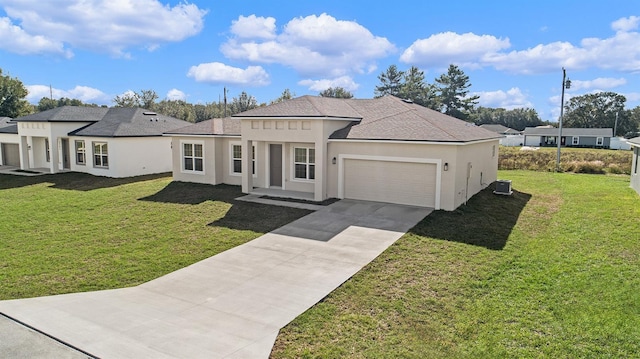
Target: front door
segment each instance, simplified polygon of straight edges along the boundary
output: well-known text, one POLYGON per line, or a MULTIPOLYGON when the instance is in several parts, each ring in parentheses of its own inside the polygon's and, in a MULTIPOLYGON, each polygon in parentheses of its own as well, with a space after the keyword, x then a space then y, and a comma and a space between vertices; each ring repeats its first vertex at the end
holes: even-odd
POLYGON ((70 156, 69 143, 68 139, 63 139, 61 140, 62 152, 62 157, 63 169, 70 169, 70 156))
POLYGON ((282 144, 271 144, 269 145, 270 177, 270 187, 282 187, 282 144))

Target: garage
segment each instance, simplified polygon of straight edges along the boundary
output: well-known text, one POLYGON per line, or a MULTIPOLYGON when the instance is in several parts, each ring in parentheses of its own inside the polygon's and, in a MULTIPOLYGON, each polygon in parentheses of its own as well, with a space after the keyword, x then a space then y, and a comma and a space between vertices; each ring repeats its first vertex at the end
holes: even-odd
POLYGON ((5 165, 19 167, 20 165, 20 157, 19 144, 3 143, 0 144, 0 148, 2 152, 2 164, 5 165))
POLYGON ((385 159, 343 158, 343 198, 375 201, 438 208, 439 204, 437 167, 437 163, 418 162, 414 159, 385 159))

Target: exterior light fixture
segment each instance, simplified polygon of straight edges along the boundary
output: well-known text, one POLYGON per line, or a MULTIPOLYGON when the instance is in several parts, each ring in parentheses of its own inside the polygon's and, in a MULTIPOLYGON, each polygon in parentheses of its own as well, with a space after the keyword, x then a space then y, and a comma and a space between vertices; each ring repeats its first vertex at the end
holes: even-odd
POLYGON ((447 162, 445 162, 444 165, 444 171, 448 171, 449 166, 447 162))
POLYGON ((332 160, 332 164, 335 165, 336 163, 336 157, 333 157, 332 160))

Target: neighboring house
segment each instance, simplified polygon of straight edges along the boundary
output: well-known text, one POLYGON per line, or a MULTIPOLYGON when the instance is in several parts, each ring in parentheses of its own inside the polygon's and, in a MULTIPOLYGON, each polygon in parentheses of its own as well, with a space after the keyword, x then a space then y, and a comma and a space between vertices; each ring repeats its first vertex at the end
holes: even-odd
POLYGON ((495 132, 504 136, 499 141, 500 145, 507 146, 523 146, 524 142, 524 137, 521 132, 511 128, 498 124, 483 124, 479 126, 479 127, 495 132))
POLYGON ((19 139, 17 135, 17 125, 8 117, 0 117, 0 166, 4 165, 7 166, 20 166, 19 157, 19 139))
POLYGON ((640 136, 632 139, 628 140, 628 142, 631 146, 633 151, 632 159, 631 178, 631 186, 634 190, 640 194, 640 136))
POLYGON ((266 193, 277 196, 300 194, 315 201, 331 198, 348 198, 431 207, 438 209, 453 210, 497 179, 498 145, 500 135, 419 105, 390 96, 374 99, 344 99, 305 96, 236 114, 231 118, 211 120, 167 133, 173 140, 174 180, 215 184, 222 183, 241 185, 243 193, 266 193))
POLYGON ((33 114, 15 119, 17 125, 20 159, 20 168, 24 170, 44 169, 51 173, 67 170, 111 177, 125 177, 171 171, 171 140, 161 135, 167 131, 186 126, 188 122, 138 108, 110 108, 65 106, 33 114))
MULTIPOLYGON (((610 128, 562 128, 561 146, 570 147, 609 148, 611 139, 613 136, 613 130, 610 128)), ((525 139, 525 146, 544 147, 556 147, 558 143, 559 128, 526 127, 523 132, 525 139)))

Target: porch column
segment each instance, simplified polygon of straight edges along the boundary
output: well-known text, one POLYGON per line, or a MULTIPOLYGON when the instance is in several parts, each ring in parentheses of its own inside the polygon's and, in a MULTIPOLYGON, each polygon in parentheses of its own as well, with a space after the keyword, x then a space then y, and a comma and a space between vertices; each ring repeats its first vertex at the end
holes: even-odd
POLYGON ((242 193, 250 193, 253 189, 253 175, 252 162, 253 164, 252 155, 252 141, 243 138, 241 143, 242 153, 242 193))
POLYGON ((29 167, 29 163, 33 163, 32 160, 32 151, 30 150, 29 139, 27 136, 20 136, 19 148, 20 154, 20 168, 23 170, 27 170, 29 167))
POLYGON ((49 150, 50 156, 50 161, 49 165, 51 174, 58 172, 58 166, 59 156, 58 152, 59 148, 57 139, 52 138, 54 137, 49 137, 48 141, 50 146, 49 150))

